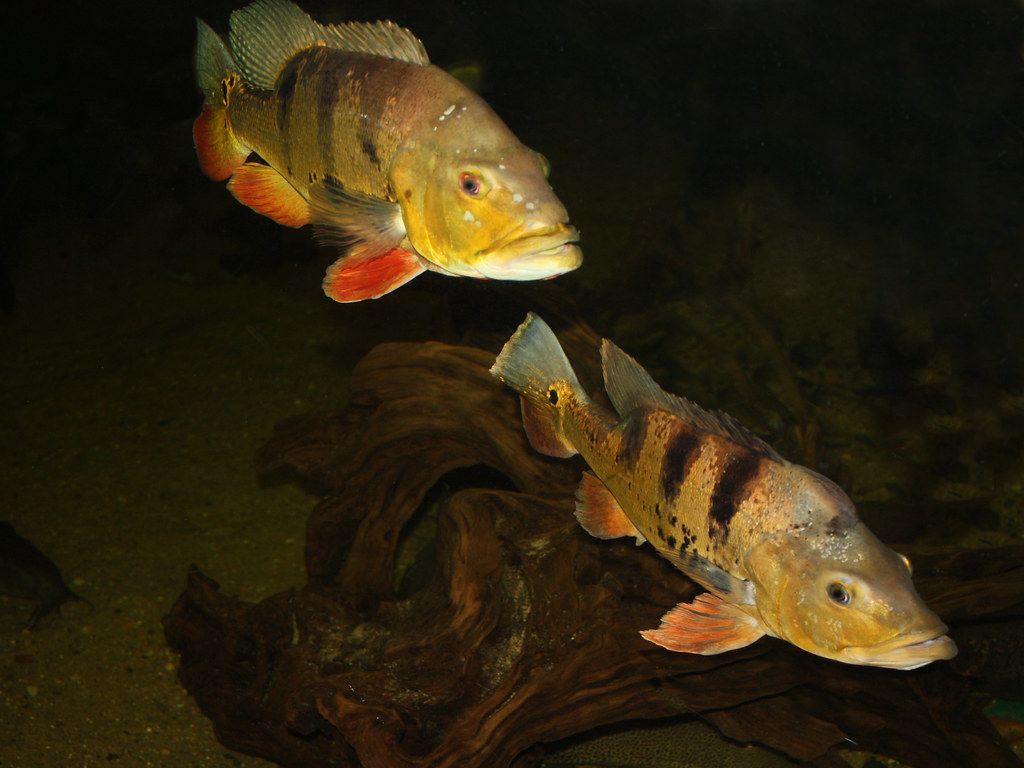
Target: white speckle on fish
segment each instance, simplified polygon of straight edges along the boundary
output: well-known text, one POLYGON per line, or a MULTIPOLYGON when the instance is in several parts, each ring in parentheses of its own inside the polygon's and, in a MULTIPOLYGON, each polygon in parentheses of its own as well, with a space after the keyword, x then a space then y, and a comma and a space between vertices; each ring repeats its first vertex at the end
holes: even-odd
POLYGON ((474 223, 477 228, 481 228, 482 227, 482 223, 480 220, 476 220, 474 223))
POLYGON ((499 163, 498 168, 501 170, 506 170, 506 166, 503 164, 499 163))
MULTIPOLYGON (((519 203, 523 201, 523 196, 519 193, 515 193, 512 197, 512 201, 515 203, 519 203)), ((499 166, 499 168, 501 167, 503 166, 499 166)))
POLYGON ((527 202, 525 206, 527 210, 531 210, 529 211, 535 210, 536 207, 534 202, 527 202))
POLYGON ((471 211, 465 210, 463 217, 466 222, 475 221, 475 219, 471 211))
POLYGON ((444 111, 443 115, 446 116, 450 115, 455 109, 457 105, 453 104, 452 104, 444 111))

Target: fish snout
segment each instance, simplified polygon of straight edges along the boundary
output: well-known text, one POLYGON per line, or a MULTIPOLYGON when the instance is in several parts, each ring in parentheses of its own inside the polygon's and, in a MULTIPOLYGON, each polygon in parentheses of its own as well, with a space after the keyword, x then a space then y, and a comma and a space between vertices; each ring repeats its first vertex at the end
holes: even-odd
POLYGON ((577 243, 579 237, 576 228, 563 221, 553 224, 533 219, 517 230, 512 237, 506 238, 487 251, 475 267, 486 278, 507 280, 531 280, 552 278, 575 269, 582 263, 582 252, 577 243))
POLYGON ((953 640, 946 635, 947 627, 941 624, 930 629, 909 633, 904 633, 892 639, 873 646, 850 647, 843 649, 842 653, 845 661, 856 664, 906 670, 911 670, 935 661, 952 659, 959 652, 953 640))

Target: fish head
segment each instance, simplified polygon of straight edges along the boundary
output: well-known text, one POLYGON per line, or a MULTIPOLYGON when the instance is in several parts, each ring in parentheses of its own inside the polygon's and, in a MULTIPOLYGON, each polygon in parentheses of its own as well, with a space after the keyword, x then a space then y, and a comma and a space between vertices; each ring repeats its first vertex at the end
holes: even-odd
POLYGON ((745 562, 755 586, 757 607, 765 624, 779 637, 811 653, 846 663, 906 670, 955 656, 957 649, 941 619, 927 607, 913 585, 909 560, 883 544, 856 516, 852 502, 834 483, 804 468, 793 467, 803 473, 793 497, 802 514, 795 517, 800 522, 763 540, 749 552, 745 562))
POLYGON ((519 144, 480 152, 467 141, 462 147, 421 145, 396 157, 392 180, 401 208, 408 238, 415 251, 442 272, 468 277, 508 280, 550 279, 579 267, 582 260, 577 231, 569 222, 568 213, 547 182, 547 161, 540 155, 519 144))

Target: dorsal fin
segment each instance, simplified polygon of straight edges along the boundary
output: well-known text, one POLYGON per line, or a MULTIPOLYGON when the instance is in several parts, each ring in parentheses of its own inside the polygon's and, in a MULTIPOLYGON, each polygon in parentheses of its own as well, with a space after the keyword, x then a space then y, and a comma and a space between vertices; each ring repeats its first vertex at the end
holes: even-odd
POLYGON ((344 23, 335 25, 321 25, 289 0, 259 0, 231 13, 229 39, 231 51, 247 84, 269 91, 273 88, 285 63, 300 51, 317 45, 352 52, 372 54, 420 65, 430 64, 422 43, 410 31, 389 21, 344 23))
POLYGON ((688 399, 667 393, 655 382, 641 365, 612 342, 606 339, 602 341, 601 354, 605 388, 617 412, 622 417, 641 407, 663 410, 675 414, 697 428, 726 438, 770 459, 783 462, 783 458, 769 445, 727 414, 719 411, 706 411, 688 399))

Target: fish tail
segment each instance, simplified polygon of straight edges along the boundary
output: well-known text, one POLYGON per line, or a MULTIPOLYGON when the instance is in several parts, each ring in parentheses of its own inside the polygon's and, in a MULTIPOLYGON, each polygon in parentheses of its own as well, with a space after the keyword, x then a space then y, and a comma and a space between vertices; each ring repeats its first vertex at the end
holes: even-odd
POLYGON ((560 457, 568 457, 578 453, 563 433, 561 414, 565 404, 563 396, 568 392, 578 398, 584 398, 583 391, 569 361, 551 328, 540 318, 531 312, 505 345, 489 372, 520 393, 524 426, 532 446, 543 454, 560 457))
POLYGON ((237 67, 230 51, 219 35, 202 20, 197 19, 197 42, 195 61, 198 85, 204 99, 203 111, 193 124, 193 135, 194 143, 202 170, 212 179, 219 181, 229 178, 237 167, 243 164, 249 155, 249 150, 234 134, 228 117, 227 100, 232 81, 238 78, 237 67))

